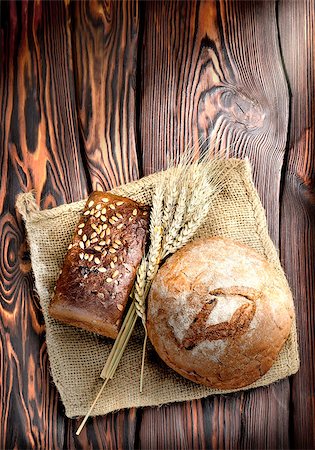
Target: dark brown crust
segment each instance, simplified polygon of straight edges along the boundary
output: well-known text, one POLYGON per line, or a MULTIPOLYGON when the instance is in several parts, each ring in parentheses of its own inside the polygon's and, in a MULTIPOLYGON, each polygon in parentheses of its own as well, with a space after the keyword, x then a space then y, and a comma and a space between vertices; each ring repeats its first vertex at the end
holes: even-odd
POLYGON ((61 275, 57 281, 55 293, 49 307, 50 315, 56 319, 68 324, 112 338, 117 336, 135 277, 137 268, 143 255, 148 226, 149 208, 124 197, 117 196, 107 192, 93 192, 88 199, 84 210, 76 229, 72 243, 66 255, 61 275))

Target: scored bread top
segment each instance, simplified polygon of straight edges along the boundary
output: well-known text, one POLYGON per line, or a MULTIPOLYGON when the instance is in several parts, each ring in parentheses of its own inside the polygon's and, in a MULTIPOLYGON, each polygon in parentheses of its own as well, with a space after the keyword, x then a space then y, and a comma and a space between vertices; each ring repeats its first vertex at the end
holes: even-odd
POLYGON ((64 265, 56 286, 55 294, 50 305, 50 314, 57 319, 69 324, 115 338, 119 330, 124 312, 135 277, 136 271, 144 252, 149 216, 149 208, 127 198, 117 196, 107 192, 93 192, 88 199, 65 258, 64 265))
POLYGON ((272 365, 290 332, 294 312, 291 293, 284 276, 273 268, 265 259, 250 248, 228 239, 216 238, 196 239, 171 256, 160 269, 152 285, 148 299, 147 326, 149 338, 160 356, 169 366, 190 380, 212 387, 222 389, 233 389, 251 384, 266 372, 272 365))

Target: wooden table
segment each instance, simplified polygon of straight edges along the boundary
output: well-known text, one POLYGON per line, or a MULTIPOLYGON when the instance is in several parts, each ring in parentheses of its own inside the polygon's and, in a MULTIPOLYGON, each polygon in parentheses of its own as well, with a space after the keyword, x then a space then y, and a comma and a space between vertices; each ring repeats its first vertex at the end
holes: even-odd
POLYGON ((315 227, 314 158, 315 152, 314 57, 314 32, 315 6, 313 1, 234 1, 139 3, 135 2, 1 2, 0 155, 1 176, 0 191, 0 240, 1 346, 0 350, 1 402, 0 448, 131 449, 251 448, 256 449, 315 448, 315 331, 314 295, 315 227), (131 409, 91 420, 79 438, 74 435, 79 421, 66 419, 58 393, 51 381, 45 341, 45 329, 38 298, 33 290, 33 278, 23 223, 14 206, 16 193, 34 188, 41 207, 46 208, 80 199, 93 189, 114 187, 165 167, 167 156, 182 152, 186 145, 211 134, 236 157, 248 156, 253 164, 255 182, 267 213, 270 234, 277 248, 294 294, 299 332, 301 367, 298 374, 266 388, 155 408, 131 409))

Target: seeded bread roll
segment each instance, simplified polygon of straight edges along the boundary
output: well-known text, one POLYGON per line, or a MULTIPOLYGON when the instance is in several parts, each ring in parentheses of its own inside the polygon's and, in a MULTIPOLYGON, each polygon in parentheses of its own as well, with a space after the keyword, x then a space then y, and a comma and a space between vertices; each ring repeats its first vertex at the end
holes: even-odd
POLYGON ((75 231, 74 238, 68 249, 61 274, 57 282, 55 293, 49 307, 50 315, 56 319, 68 324, 112 338, 116 338, 121 325, 124 312, 135 277, 137 269, 143 255, 148 225, 149 209, 129 199, 104 192, 93 192, 88 199, 83 213, 75 231))
POLYGON ((172 368, 180 374, 195 382, 219 389, 233 389, 249 385, 267 372, 271 367, 290 332, 294 312, 291 293, 285 278, 280 274, 263 258, 250 248, 226 239, 211 238, 197 240, 189 244, 168 259, 159 271, 152 285, 148 300, 147 327, 149 337, 159 356, 172 368))

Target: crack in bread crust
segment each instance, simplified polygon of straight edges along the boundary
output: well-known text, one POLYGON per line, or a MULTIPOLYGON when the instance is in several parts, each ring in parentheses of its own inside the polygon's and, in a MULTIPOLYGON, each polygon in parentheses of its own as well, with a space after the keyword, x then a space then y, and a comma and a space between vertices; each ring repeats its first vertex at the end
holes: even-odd
MULTIPOLYGON (((214 340, 234 338, 243 334, 247 331, 254 316, 256 311, 256 301, 263 296, 262 292, 252 289, 237 286, 229 288, 210 291, 207 295, 209 297, 204 305, 193 321, 185 337, 179 346, 188 350, 192 350, 195 346, 206 340, 214 340), (206 323, 217 303, 220 296, 234 296, 237 295, 246 298, 248 302, 240 306, 233 314, 230 320, 222 322, 218 324, 206 326, 206 323)), ((192 295, 197 295, 193 293, 192 295)))

